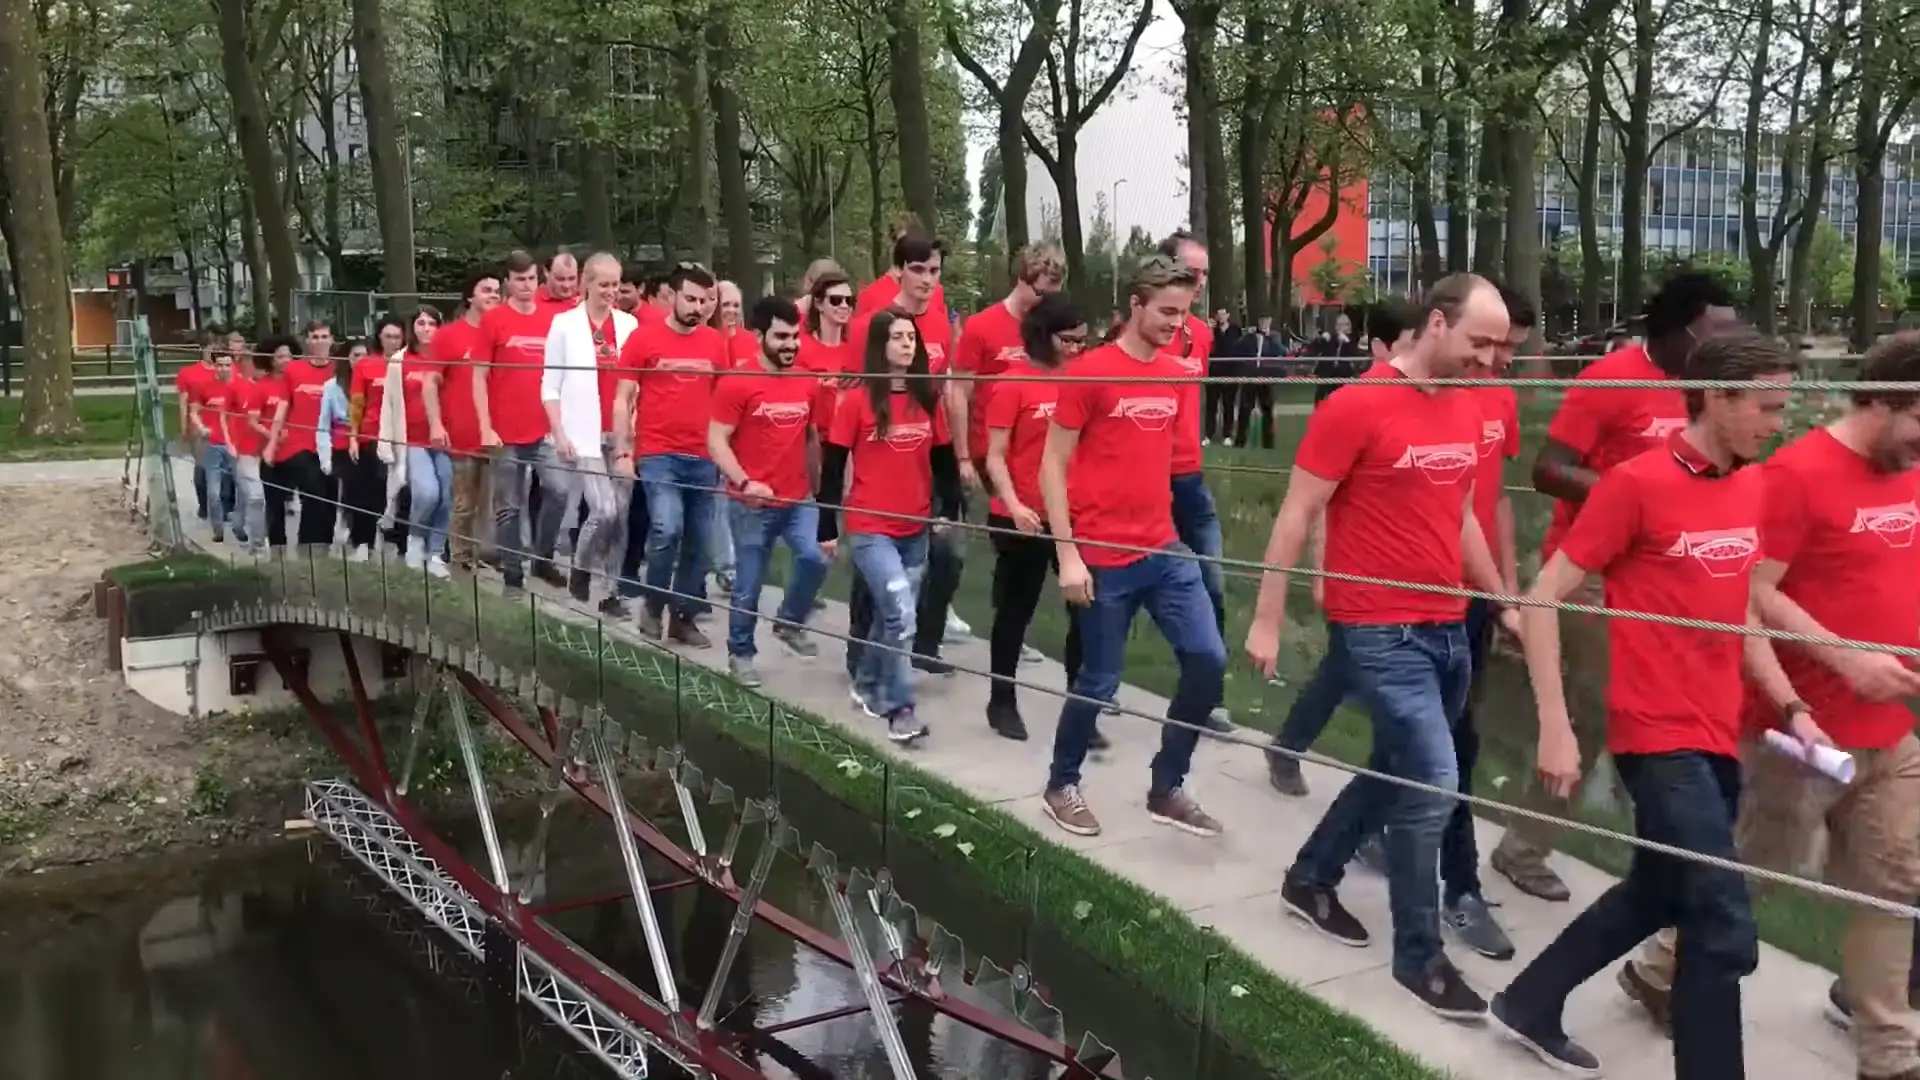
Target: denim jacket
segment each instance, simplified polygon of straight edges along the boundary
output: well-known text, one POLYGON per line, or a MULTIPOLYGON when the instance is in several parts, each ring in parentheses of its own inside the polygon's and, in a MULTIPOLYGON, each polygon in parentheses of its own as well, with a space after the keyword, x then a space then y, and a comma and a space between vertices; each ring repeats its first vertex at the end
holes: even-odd
POLYGON ((332 433, 335 425, 349 425, 351 421, 349 400, 345 391, 336 379, 327 381, 323 394, 315 437, 317 454, 324 460, 330 460, 332 451, 332 433))

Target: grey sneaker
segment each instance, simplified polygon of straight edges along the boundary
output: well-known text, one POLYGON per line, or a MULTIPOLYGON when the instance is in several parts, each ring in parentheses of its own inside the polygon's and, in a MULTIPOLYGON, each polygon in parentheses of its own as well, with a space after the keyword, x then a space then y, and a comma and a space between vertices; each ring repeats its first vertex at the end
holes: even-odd
POLYGON ((639 634, 644 638, 658 640, 663 636, 664 622, 662 608, 652 603, 647 603, 642 606, 638 622, 639 634))
POLYGON ((1237 729, 1228 710, 1224 706, 1213 709, 1205 724, 1208 729, 1219 734, 1227 734, 1237 729))
POLYGON ((1443 911, 1443 923, 1461 944, 1479 954, 1497 960, 1511 960, 1515 954, 1515 949, 1509 937, 1493 917, 1487 903, 1478 894, 1467 894, 1443 911))
POLYGON ((757 689, 763 685, 763 681, 756 668, 752 657, 738 656, 729 656, 728 663, 730 674, 740 685, 750 689, 757 689))
POLYGON ((904 744, 916 741, 926 736, 929 732, 928 726, 918 719, 912 706, 903 706, 888 716, 888 737, 891 741, 904 744))
POLYGON ((1303 797, 1309 794, 1309 787, 1303 777, 1299 759, 1270 751, 1268 755, 1269 775, 1270 784, 1282 794, 1292 797, 1303 797))
POLYGON ((1381 876, 1386 876, 1388 863, 1384 847, 1383 834, 1376 833, 1361 844, 1353 858, 1353 862, 1381 876))
POLYGON ((810 659, 818 656, 819 650, 817 645, 803 628, 784 625, 776 625, 773 630, 774 637, 792 652, 801 657, 810 659))

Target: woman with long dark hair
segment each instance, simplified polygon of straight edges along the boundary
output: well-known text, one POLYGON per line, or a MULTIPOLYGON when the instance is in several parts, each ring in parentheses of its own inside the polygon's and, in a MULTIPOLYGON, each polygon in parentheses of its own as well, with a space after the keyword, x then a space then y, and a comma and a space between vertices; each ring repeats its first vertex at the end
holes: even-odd
POLYGON ((411 319, 408 347, 402 366, 403 394, 406 426, 407 484, 409 499, 406 565, 412 569, 424 569, 432 576, 442 578, 451 576, 445 557, 446 535, 451 513, 452 463, 439 395, 443 380, 440 364, 429 360, 432 341, 441 321, 438 311, 430 306, 422 306, 411 319))
POLYGON ((861 388, 842 395, 827 434, 821 471, 819 539, 830 554, 840 533, 835 508, 843 510, 851 558, 877 609, 854 669, 853 700, 869 715, 887 720, 889 739, 909 743, 927 734, 927 726, 916 717, 910 675, 910 652, 916 617, 916 593, 928 551, 930 519, 957 520, 961 495, 958 466, 925 349, 911 316, 888 308, 872 317, 866 340, 861 388))
MULTIPOLYGON (((986 717, 991 728, 1003 737, 1024 742, 1028 732, 1017 706, 1015 678, 1024 639, 1049 573, 1057 570, 1056 555, 1039 489, 1039 467, 1060 385, 1056 380, 1085 346, 1089 327, 1073 302, 1057 293, 1044 295, 1019 325, 1026 358, 1008 368, 987 405, 985 469, 992 493, 988 521, 996 554, 992 588, 994 617, 990 633, 990 691, 986 717)), ((1071 608, 1064 661, 1070 687, 1080 667, 1080 643, 1077 621, 1071 608)))
MULTIPOLYGON (((325 479, 324 495, 338 506, 345 505, 344 488, 353 467, 349 447, 353 440, 350 392, 354 364, 368 352, 363 341, 342 341, 334 344, 334 377, 325 385, 315 435, 316 450, 325 479)), ((338 524, 350 528, 350 523, 341 516, 338 524)), ((336 526, 336 544, 340 530, 336 526)))

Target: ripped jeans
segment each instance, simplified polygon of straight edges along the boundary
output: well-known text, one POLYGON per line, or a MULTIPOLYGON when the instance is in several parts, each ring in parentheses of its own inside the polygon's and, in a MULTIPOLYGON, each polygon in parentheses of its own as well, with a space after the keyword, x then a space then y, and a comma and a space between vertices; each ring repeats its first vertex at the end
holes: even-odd
POLYGON ((865 640, 886 647, 862 649, 854 675, 854 688, 874 711, 884 717, 913 706, 910 649, 915 626, 918 588, 928 556, 929 534, 923 530, 904 538, 872 533, 854 533, 845 537, 854 566, 874 599, 875 613, 865 640))

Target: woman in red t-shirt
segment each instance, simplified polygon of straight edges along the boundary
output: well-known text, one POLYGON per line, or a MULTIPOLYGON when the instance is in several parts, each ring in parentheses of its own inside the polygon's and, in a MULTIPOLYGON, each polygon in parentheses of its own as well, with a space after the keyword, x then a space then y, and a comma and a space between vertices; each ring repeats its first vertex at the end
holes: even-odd
POLYGON ((403 402, 406 430, 408 513, 409 536, 405 554, 406 565, 442 579, 451 576, 444 553, 451 510, 452 461, 440 401, 440 390, 443 380, 440 365, 427 359, 442 317, 432 306, 422 306, 412 317, 407 351, 402 362, 403 402))
POLYGON ((918 583, 927 558, 930 522, 958 519, 960 499, 959 470, 926 352, 912 318, 889 309, 873 316, 865 343, 863 389, 844 394, 835 410, 823 450, 819 535, 824 551, 832 553, 839 531, 834 508, 844 510, 852 560, 876 607, 864 638, 868 647, 849 649, 854 701, 870 715, 887 719, 890 739, 911 743, 929 730, 915 715, 909 670, 918 583))
MULTIPOLYGON (((1028 734, 1017 705, 1014 681, 1025 636, 1049 572, 1057 570, 1054 544, 1047 525, 1039 487, 1039 467, 1059 390, 1059 382, 1033 381, 1057 376, 1082 350, 1088 337, 1087 323, 1075 305, 1061 294, 1047 294, 1022 318, 1020 332, 1027 359, 1001 373, 1007 378, 987 401, 985 469, 993 493, 987 521, 996 553, 992 590, 994 617, 990 635, 990 670, 993 676, 986 713, 990 728, 1004 737, 1023 742, 1028 734)), ((1077 620, 1071 607, 1064 662, 1070 687, 1080 667, 1080 644, 1077 620)), ((1106 741, 1096 733, 1093 746, 1100 748, 1106 741)))
MULTIPOLYGON (((349 424, 353 436, 345 441, 349 459, 348 468, 341 478, 342 501, 347 506, 350 562, 368 562, 378 537, 378 523, 386 504, 386 468, 380 457, 378 441, 384 402, 387 357, 405 350, 408 332, 406 320, 395 314, 382 315, 376 330, 373 348, 355 360, 349 383, 349 424)), ((394 453, 404 453, 404 447, 392 447, 394 453)))
MULTIPOLYGON (((284 372, 301 348, 300 343, 290 336, 274 336, 261 341, 254 346, 255 363, 265 365, 266 371, 253 385, 248 397, 250 407, 255 413, 262 444, 257 457, 257 483, 263 489, 264 535, 267 546, 283 550, 286 545, 286 521, 294 488, 275 460, 286 437, 286 418, 290 400, 284 372)), ((249 520, 248 535, 256 544, 261 536, 249 520)))
MULTIPOLYGON (((855 295, 851 279, 836 267, 818 272, 811 286, 803 312, 803 332, 795 369, 820 375, 820 389, 814 400, 814 423, 823 429, 830 425, 845 375, 861 369, 860 345, 849 340, 849 329, 853 315, 855 295)), ((857 385, 857 378, 850 378, 843 385, 857 385)))

